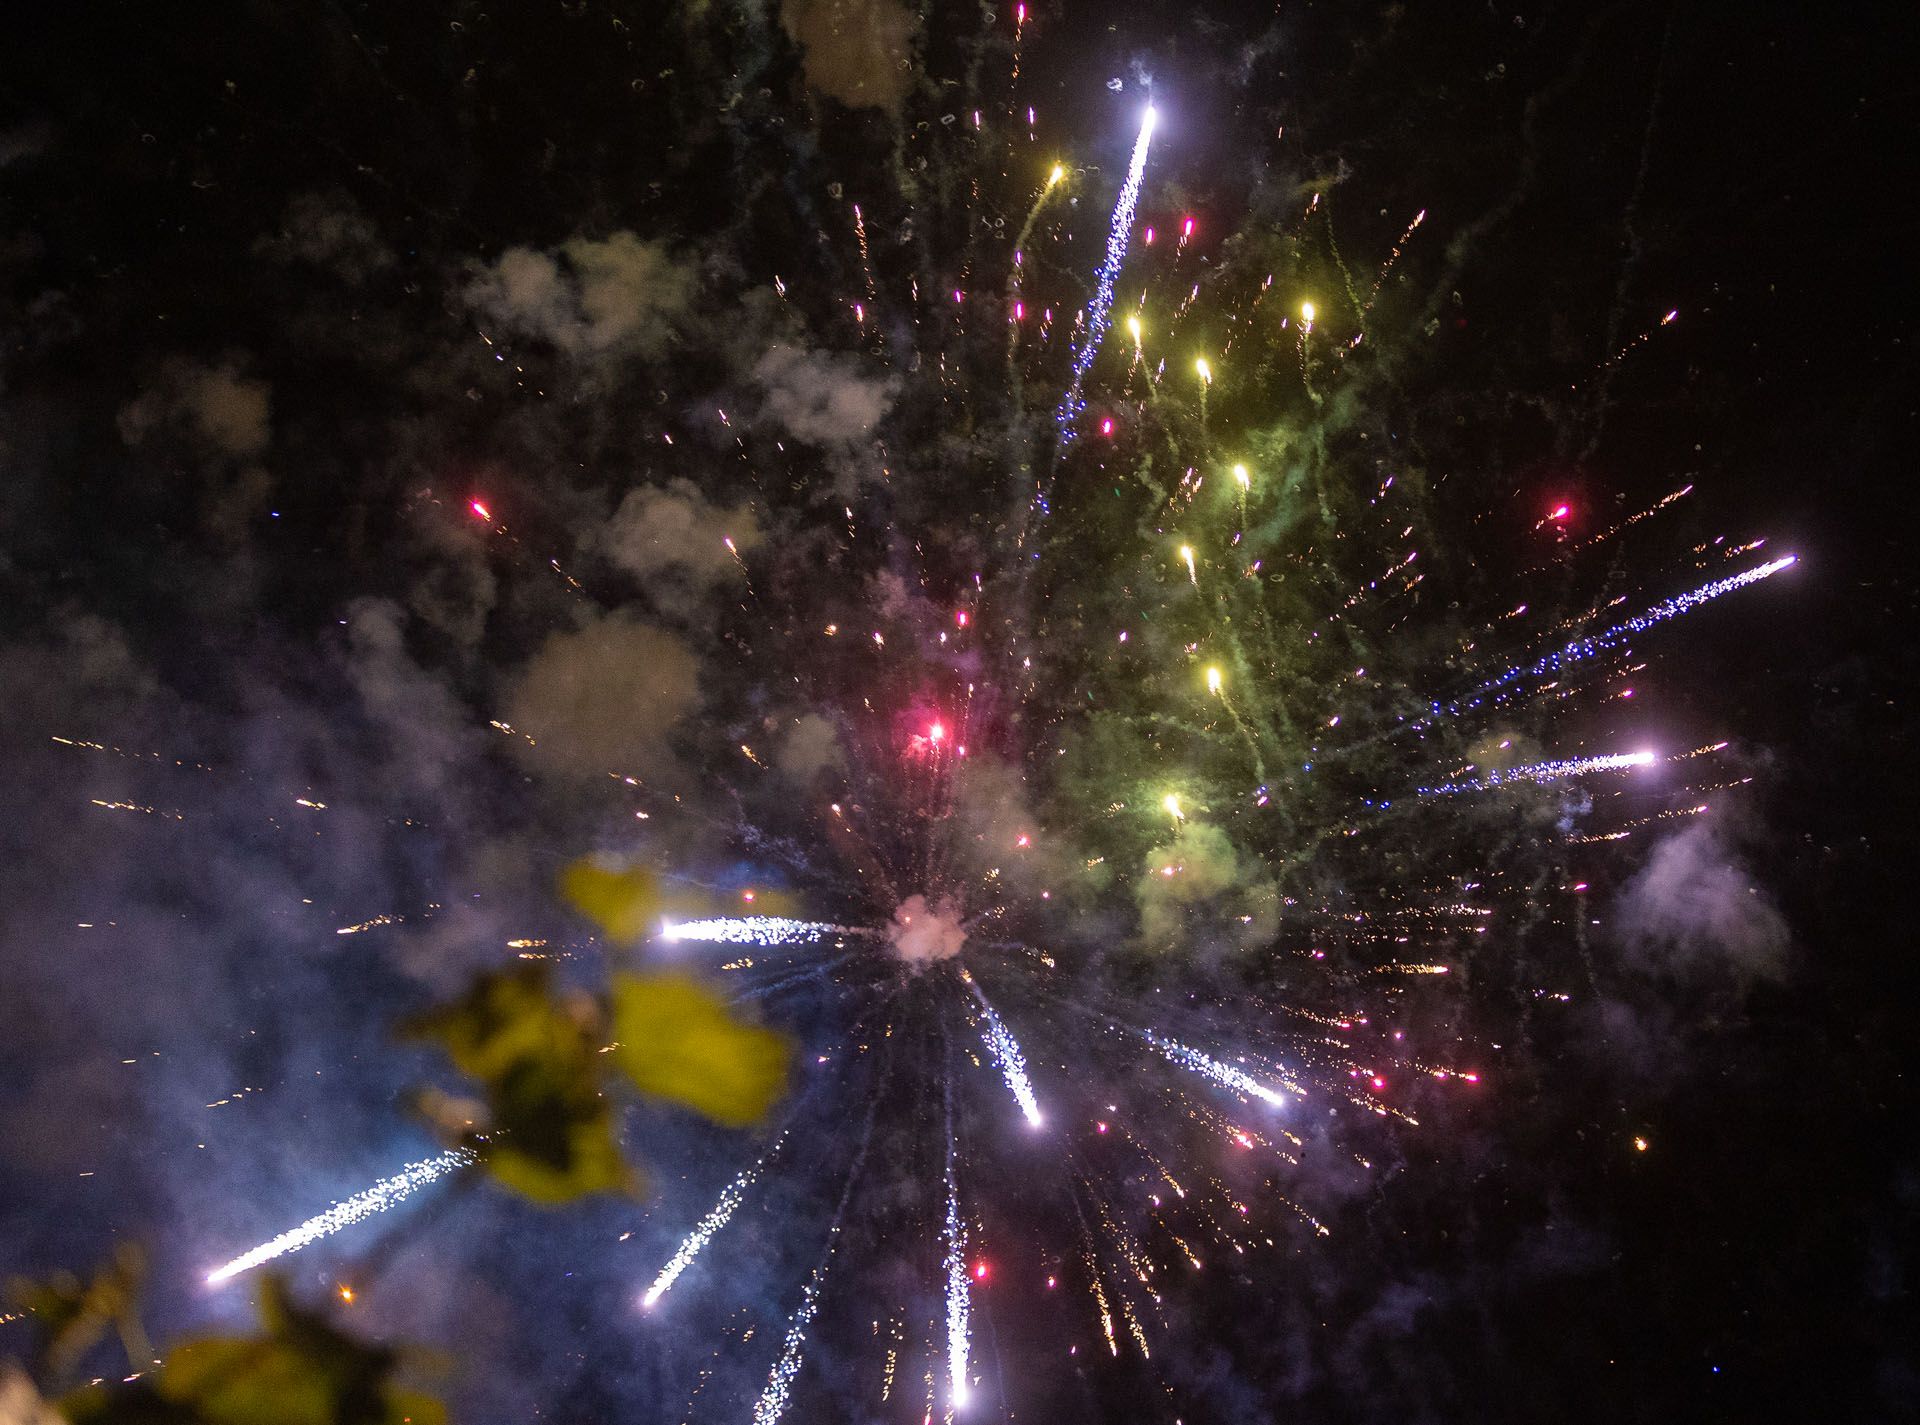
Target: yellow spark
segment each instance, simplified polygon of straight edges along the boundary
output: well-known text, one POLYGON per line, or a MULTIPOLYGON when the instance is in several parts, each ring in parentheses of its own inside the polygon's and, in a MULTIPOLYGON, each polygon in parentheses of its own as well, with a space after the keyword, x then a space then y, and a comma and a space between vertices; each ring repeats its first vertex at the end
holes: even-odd
POLYGON ((1217 695, 1221 693, 1222 687, 1222 675, 1219 668, 1209 666, 1206 671, 1206 679, 1209 692, 1217 695))
POLYGON ((1316 318, 1316 307, 1311 301, 1303 301, 1301 305, 1301 312, 1302 320, 1310 327, 1316 318))
POLYGON ((1066 171, 1063 164, 1055 163, 1052 168, 1046 181, 1049 188, 1056 184, 1064 178, 1066 171))
POLYGON ((1126 320, 1126 326, 1136 345, 1140 344, 1142 340, 1142 325, 1137 315, 1129 315, 1126 320))
POLYGON ((1633 1145, 1636 1151, 1645 1152, 1649 1146, 1649 1141, 1643 1136, 1635 1136, 1633 1140, 1633 1145))
POLYGON ((1194 551, 1190 545, 1183 544, 1180 548, 1179 553, 1188 571, 1191 583, 1197 588, 1197 574, 1194 551))
POLYGON ((1235 463, 1232 467, 1232 474, 1243 491, 1250 489, 1250 473, 1245 463, 1235 463))
POLYGON ((1176 822, 1184 821, 1185 817, 1176 794, 1169 793, 1164 796, 1162 804, 1165 809, 1176 822))
POLYGON ((1203 384, 1210 384, 1212 379, 1212 372, 1208 361, 1204 358, 1197 358, 1195 364, 1196 371, 1203 384))

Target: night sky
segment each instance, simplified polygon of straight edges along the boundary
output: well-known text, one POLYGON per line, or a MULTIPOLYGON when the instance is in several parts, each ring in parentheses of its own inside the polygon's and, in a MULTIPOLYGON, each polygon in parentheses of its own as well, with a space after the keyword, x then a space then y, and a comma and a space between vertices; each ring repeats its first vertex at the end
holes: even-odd
MULTIPOLYGON (((464 1173, 276 1264, 295 1294, 358 1336, 420 1348, 406 1369, 462 1422, 748 1421, 811 1276, 827 1266, 785 1419, 914 1422, 950 1410, 945 1222, 951 1180, 972 1273, 968 1421, 1902 1420, 1920 1413, 1912 945, 1915 415, 1913 20, 1761 5, 997 4, 752 0, 552 4, 41 6, 10 18, 0 85, 0 1277, 92 1268, 128 1241, 148 1254, 140 1313, 157 1349, 254 1325, 252 1276, 210 1289, 210 1269, 441 1147, 419 1091, 462 1084, 401 1022, 493 970, 536 963, 581 993, 625 965, 689 967, 795 1045, 791 1093, 757 1129, 727 1129, 660 1102, 621 1109, 620 1138, 647 1188, 544 1207, 464 1173), (772 913, 871 931, 789 948, 609 943, 554 887, 580 857, 652 873, 687 914, 772 913), (1067 411, 1116 200, 1148 101, 1158 115, 1108 331, 1067 411), (638 1296, 730 1179, 769 1154, 737 1213, 660 1306, 638 1296), (1679 594, 1791 552, 1794 566, 1549 668, 1543 660, 1679 594), (964 966, 1023 1049, 1047 1122, 1021 1123, 964 966), (1515 767, 1647 748, 1654 765, 1420 794, 1515 767), (1150 1031, 1304 1092, 1277 1109, 1155 1047, 1150 1031), (968 934, 959 956, 887 930, 909 892, 968 934)), ((0 1323, 0 1362, 30 1360, 34 1320, 0 1323)), ((126 1374, 111 1335, 80 1376, 126 1374)))

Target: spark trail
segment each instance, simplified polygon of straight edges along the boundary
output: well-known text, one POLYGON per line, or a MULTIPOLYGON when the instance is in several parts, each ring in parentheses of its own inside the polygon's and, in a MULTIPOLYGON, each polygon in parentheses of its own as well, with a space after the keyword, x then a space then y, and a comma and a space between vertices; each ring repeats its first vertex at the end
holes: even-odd
POLYGON ((969 1395, 968 1373, 970 1304, 969 1278, 965 1261, 965 1228, 960 1218, 953 1162, 953 1146, 949 1139, 946 1172, 947 1195, 945 1228, 946 1236, 945 1268, 946 1274, 947 1352, 951 1404, 956 1409, 965 1408, 969 1395))
POLYGON ((1466 697, 1451 703, 1432 703, 1431 716, 1411 726, 1424 727, 1443 717, 1451 717, 1485 702, 1487 694, 1498 693, 1525 678, 1557 674, 1569 665, 1583 662, 1618 646, 1630 637, 1724 595, 1770 577, 1797 563, 1797 555, 1787 555, 1738 574, 1718 579, 1654 605, 1633 618, 1594 635, 1574 641, 1528 665, 1516 665, 1484 683, 1466 697))
POLYGON ((1018 1044, 969 973, 963 969, 960 974, 972 991, 982 1013, 984 1022, 983 1037, 1001 1069, 1009 1090, 1017 1101, 1029 1125, 1038 1128, 1044 1121, 1027 1072, 1024 1056, 1018 1044))
POLYGON ((1055 413, 1063 444, 1072 440, 1072 423, 1084 411, 1083 383, 1110 323, 1115 281, 1127 252, 1150 142, 1158 117, 1150 104, 1144 113, 1126 179, 1117 198, 1104 261, 1098 273, 1094 298, 1088 309, 1087 327, 1081 347, 1075 354, 1070 385, 1055 413))
POLYGON ((1279 1092, 1258 1082, 1243 1071, 1222 1063, 1195 1049, 1150 1031, 1142 1031, 1145 1040, 1171 1062, 1211 1079, 1225 1087, 1259 1099, 1273 1106, 1283 1106, 1286 1100, 1279 1092))
POLYGON ((782 1351, 769 1373, 768 1381, 753 1409, 753 1425, 775 1425, 784 1413, 795 1378, 803 1365, 808 1329, 818 1311, 820 1299, 848 1205, 863 1169, 872 1139, 875 1117, 891 1068, 890 1062, 881 1074, 881 1086, 869 1100, 861 1141, 828 1229, 826 1253, 811 1274, 803 1290, 801 1303, 790 1319, 782 1351))
POLYGON ((417 1162, 261 1245, 254 1248, 208 1274, 205 1282, 212 1287, 276 1258, 295 1251, 391 1207, 428 1184, 454 1170, 472 1165, 478 1159, 470 1149, 454 1148, 435 1157, 417 1162))
POLYGON ((840 925, 767 916, 735 917, 664 923, 661 937, 670 942, 692 941, 731 944, 756 944, 770 946, 800 944, 836 935, 871 933, 840 925))
POLYGON ((710 1211, 689 1234, 656 1277, 642 1299, 642 1308, 651 1308, 673 1285, 678 1278, 727 1223, 784 1139, 784 1134, 766 1154, 728 1184, 710 1211))
POLYGON ((1537 783, 1565 779, 1596 771, 1617 770, 1651 765, 1656 759, 1651 750, 1639 752, 1547 761, 1492 772, 1481 778, 1417 788, 1421 795, 1439 795, 1489 790, 1524 782, 1537 783))

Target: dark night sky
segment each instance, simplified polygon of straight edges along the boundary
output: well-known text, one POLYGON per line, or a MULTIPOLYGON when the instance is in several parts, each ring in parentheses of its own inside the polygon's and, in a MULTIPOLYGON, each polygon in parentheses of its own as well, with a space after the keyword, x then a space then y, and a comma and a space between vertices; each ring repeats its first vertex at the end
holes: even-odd
MULTIPOLYGON (((830 99, 824 46, 803 63, 772 5, 549 4, 49 6, 13 18, 0 60, 0 1273, 86 1265, 123 1237, 151 1248, 148 1324, 160 1342, 249 1319, 243 1292, 209 1298, 199 1272, 431 1149, 403 1094, 435 1070, 391 1023, 528 937, 582 938, 549 893, 555 869, 591 849, 659 858, 723 890, 770 876, 784 837, 805 848, 789 880, 823 915, 887 912, 818 853, 797 790, 884 777, 886 752, 845 732, 860 695, 906 718, 938 657, 872 667, 791 639, 831 619, 924 646, 979 567, 1007 561, 1010 481, 988 423, 960 423, 933 376, 992 380, 998 345, 904 291, 1003 280, 961 218, 969 180, 1009 235, 1035 187, 988 144, 967 158, 966 114, 1007 107, 1005 23, 947 6, 924 21, 902 99, 857 109, 830 99), (486 725, 557 718, 560 674, 615 683, 629 702, 532 754, 486 725), (873 339, 845 320, 861 281, 847 203, 863 203, 883 297, 873 339), (588 287, 512 292, 503 253, 564 254, 588 287), (632 810, 679 793, 702 814, 636 843, 632 810), (794 729, 812 713, 840 719, 842 763, 823 769, 794 729), (741 601, 714 535, 746 528, 756 603, 741 601), (683 530, 694 556, 635 541, 640 516, 683 530), (463 508, 480 494, 512 534, 484 537, 463 508), (617 267, 613 306, 592 305, 591 262, 617 267), (744 740, 778 750, 761 781, 733 753, 744 740), (638 801, 604 785, 613 760, 648 784, 638 801), (336 929, 390 912, 406 921, 342 939, 336 929)), ((1172 1292, 1154 1361, 1120 1360, 1030 1282, 1079 1253, 1031 1153, 986 1140, 968 1164, 982 1241, 1004 1243, 1009 1281, 981 1293, 975 1343, 988 1419, 1342 1421, 1903 1419, 1920 1412, 1913 1285, 1920 1173, 1911 1060, 1914 699, 1912 220, 1915 23, 1866 7, 1845 22, 1791 6, 1041 4, 1023 53, 1017 160, 1097 166, 1049 262, 1090 273, 1145 88, 1165 115, 1140 213, 1164 232, 1199 214, 1197 257, 1219 267, 1322 190, 1344 258, 1364 276, 1424 207, 1396 319, 1420 353, 1384 426, 1421 447, 1459 538, 1449 575, 1470 613, 1518 591, 1543 603, 1688 588, 1700 542, 1765 537, 1802 566, 1650 638, 1640 688, 1671 737, 1731 738, 1751 783, 1727 799, 1709 848, 1788 932, 1778 965, 1708 949, 1657 967, 1614 935, 1513 930, 1511 956, 1418 1003, 1491 1066, 1486 1095, 1425 1102, 1420 1131, 1380 1138, 1377 1176, 1308 1171, 1301 1191, 1337 1231, 1172 1292), (1516 513, 1569 497, 1586 534, 1692 480, 1699 494, 1593 580, 1546 560, 1516 513), (1593 385, 1593 367, 1673 307, 1682 315, 1593 385), (1569 1005, 1538 1010, 1525 987, 1573 982, 1569 1005)), ((650 1109, 631 1128, 660 1196, 543 1212, 481 1186, 416 1204, 286 1264, 313 1296, 385 1253, 358 1327, 451 1350, 446 1390, 460 1421, 678 1419, 723 1331, 734 1331, 693 1418, 745 1419, 839 1191, 863 1099, 802 1076, 796 1159, 741 1216, 734 1278, 686 1292, 670 1329, 635 1323, 633 1291, 747 1154, 734 1137, 650 1109)), ((872 1316, 938 1278, 938 1086, 882 1097, 872 1171, 789 1419, 877 1419, 872 1316)), ((1092 993, 1192 991, 1226 1004, 1240 982, 1210 954, 1144 969, 1088 948, 1126 937, 1135 897, 1052 922, 1092 993)), ((1038 1076, 1099 1061, 1044 1005, 1008 994, 1038 1076)), ((1644 842, 1592 869, 1594 924, 1630 913, 1644 842)), ((1020 767, 1076 712, 1005 717, 989 750, 1020 767)), ((1079 623, 1014 600, 1010 636, 1058 640, 1065 670, 1079 623)), ((901 1058, 940 1042, 930 987, 903 996, 901 1058)), ((809 1051, 848 1032, 828 1002, 787 1008, 809 1051)), ((1061 579, 1098 592, 1099 530, 1061 579)), ((1403 636, 1466 626, 1435 599, 1403 636)))

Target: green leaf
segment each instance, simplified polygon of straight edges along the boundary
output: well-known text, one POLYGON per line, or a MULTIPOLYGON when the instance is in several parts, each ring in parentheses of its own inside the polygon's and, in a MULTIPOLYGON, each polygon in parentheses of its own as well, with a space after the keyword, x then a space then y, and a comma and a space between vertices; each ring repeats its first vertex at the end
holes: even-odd
POLYGON ((612 984, 612 1026, 616 1041, 614 1060, 642 1093, 684 1105, 726 1126, 743 1127, 760 1122, 786 1089, 791 1045, 784 1035, 737 1018, 719 997, 690 977, 678 975, 637 976, 617 975, 612 984))

